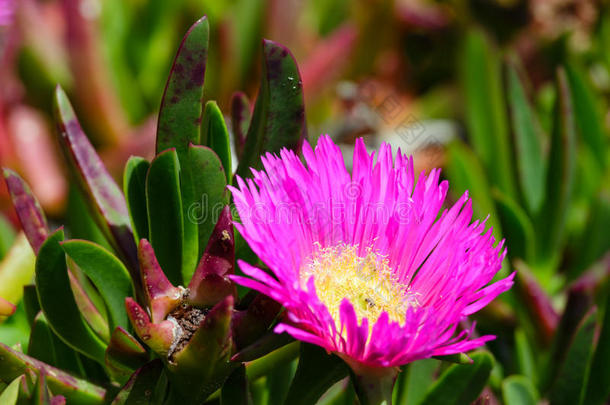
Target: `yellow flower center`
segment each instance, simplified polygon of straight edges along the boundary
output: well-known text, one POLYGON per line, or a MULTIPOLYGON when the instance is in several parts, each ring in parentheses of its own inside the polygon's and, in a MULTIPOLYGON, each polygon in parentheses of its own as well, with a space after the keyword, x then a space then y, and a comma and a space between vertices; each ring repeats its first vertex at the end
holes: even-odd
POLYGON ((341 244, 336 246, 323 248, 319 247, 301 269, 301 281, 304 285, 313 275, 317 294, 320 300, 325 304, 336 323, 340 328, 339 309, 342 301, 345 297, 352 303, 359 321, 366 317, 371 328, 382 313, 386 312, 391 320, 404 324, 406 312, 409 307, 418 305, 416 294, 411 293, 408 286, 399 283, 388 263, 387 258, 375 252, 370 248, 365 251, 363 255, 359 253, 359 247, 352 245, 341 244))

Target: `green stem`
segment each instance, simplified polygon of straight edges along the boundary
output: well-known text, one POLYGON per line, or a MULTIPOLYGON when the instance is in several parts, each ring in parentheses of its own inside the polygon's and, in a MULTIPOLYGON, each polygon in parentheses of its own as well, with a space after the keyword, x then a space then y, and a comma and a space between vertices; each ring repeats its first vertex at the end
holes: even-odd
POLYGON ((392 405, 392 393, 397 374, 396 370, 392 369, 384 369, 384 373, 374 373, 357 375, 353 375, 352 378, 361 405, 392 405))

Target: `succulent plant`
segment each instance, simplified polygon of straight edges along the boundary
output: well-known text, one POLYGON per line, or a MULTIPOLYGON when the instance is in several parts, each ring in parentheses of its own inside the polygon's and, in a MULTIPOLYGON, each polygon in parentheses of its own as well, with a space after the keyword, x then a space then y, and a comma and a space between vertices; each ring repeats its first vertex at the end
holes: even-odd
MULTIPOLYGON (((62 403, 62 394, 69 403, 127 403, 141 401, 200 403, 220 388, 225 380, 247 360, 252 360, 291 340, 265 336, 281 307, 267 297, 248 294, 240 300, 234 283, 227 277, 234 273, 236 245, 247 255, 247 247, 235 238, 226 185, 231 183, 233 171, 229 131, 215 101, 202 102, 209 30, 205 16, 193 25, 180 44, 165 90, 159 114, 155 157, 151 162, 139 157, 130 158, 124 170, 123 191, 111 177, 81 127, 65 92, 58 86, 53 100, 59 138, 72 179, 78 186, 88 209, 83 218, 102 236, 93 240, 67 239, 63 228, 52 231, 38 202, 27 184, 15 172, 4 168, 4 176, 23 230, 36 255, 35 284, 24 288, 24 302, 32 330, 26 354, 14 347, 0 346, 1 379, 11 383, 2 395, 21 401, 36 397, 39 403, 62 403)), ((262 87, 251 120, 247 114, 236 115, 232 125, 243 130, 235 142, 248 150, 238 169, 244 172, 264 151, 277 151, 284 146, 298 148, 305 135, 302 89, 296 63, 284 46, 265 40, 262 87)), ((16 307, 4 299, 0 304, 2 314, 11 315, 16 307)), ((251 105, 242 98, 240 106, 247 112, 251 105)))

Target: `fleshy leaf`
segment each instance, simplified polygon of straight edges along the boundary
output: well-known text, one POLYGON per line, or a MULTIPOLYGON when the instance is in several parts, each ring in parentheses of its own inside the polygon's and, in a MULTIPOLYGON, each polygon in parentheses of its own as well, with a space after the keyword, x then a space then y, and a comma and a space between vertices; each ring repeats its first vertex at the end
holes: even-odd
POLYGON ((473 364, 455 364, 448 368, 438 379, 428 392, 426 396, 420 403, 428 405, 441 404, 446 405, 472 403, 478 396, 486 384, 491 372, 494 362, 492 355, 487 352, 479 351, 474 353, 470 356, 473 360, 473 364))
POLYGON ((534 405, 538 404, 538 397, 537 392, 531 381, 526 377, 518 375, 514 375, 505 379, 502 383, 502 395, 505 405, 534 405))
POLYGON ((151 324, 149 315, 132 298, 128 297, 125 301, 127 312, 131 323, 137 334, 144 343, 160 356, 166 356, 174 341, 174 334, 175 324, 167 320, 155 324, 151 324))
POLYGON ((154 250, 148 241, 141 239, 139 246, 139 257, 142 280, 145 290, 148 304, 153 323, 161 322, 168 314, 172 310, 178 306, 181 302, 183 293, 182 289, 171 284, 157 261, 154 250))
POLYGON ((559 321, 559 317, 554 309, 550 298, 540 285, 525 263, 520 260, 514 260, 514 266, 516 270, 516 285, 519 290, 520 296, 527 311, 532 320, 539 338, 544 344, 549 344, 554 336, 559 321))
POLYGON ((91 242, 82 240, 69 240, 60 244, 62 248, 87 276, 93 283, 104 300, 109 316, 109 325, 111 332, 117 325, 127 329, 129 324, 124 305, 124 301, 127 296, 133 296, 134 292, 133 287, 128 271, 120 260, 102 247, 91 242))
POLYGON ((104 360, 105 345, 96 335, 86 323, 80 313, 71 290, 65 256, 60 244, 64 237, 63 229, 59 229, 48 237, 41 247, 38 256, 36 264, 36 282, 41 308, 51 327, 65 343, 87 356, 103 364, 104 360))
POLYGON ((573 103, 570 89, 563 70, 559 70, 557 77, 559 96, 554 111, 555 121, 553 128, 546 183, 546 197, 544 206, 539 215, 539 226, 538 230, 539 242, 542 249, 541 253, 543 258, 549 260, 558 252, 563 238, 563 234, 573 187, 576 145, 573 109, 573 103))
POLYGON ((234 273, 235 251, 233 226, 231 214, 229 206, 225 206, 220 215, 205 251, 189 284, 189 302, 196 306, 205 307, 214 305, 226 296, 231 294, 236 296, 236 287, 227 276, 234 273))
POLYGON ((409 364, 405 366, 405 370, 398 375, 393 394, 393 403, 404 405, 412 405, 419 404, 426 394, 430 386, 434 383, 435 373, 439 367, 439 361, 432 359, 424 359, 409 364))
POLYGON ((22 381, 22 378, 25 378, 25 376, 17 376, 0 394, 0 403, 8 405, 15 405, 17 401, 19 393, 19 387, 22 381))
POLYGON ((133 371, 142 366, 148 360, 148 354, 145 348, 132 336, 124 328, 118 327, 112 333, 110 342, 106 351, 106 366, 119 381, 124 381, 131 375, 133 371))
POLYGON ((254 360, 266 355, 271 352, 290 343, 294 342, 294 339, 287 333, 278 334, 272 331, 269 331, 253 343, 247 346, 231 357, 231 360, 237 362, 246 362, 254 360))
POLYGON ((146 177, 150 164, 146 159, 132 155, 127 162, 124 173, 123 182, 123 189, 128 209, 135 240, 138 241, 143 238, 148 238, 148 224, 146 200, 146 177))
POLYGON ((232 327, 233 331, 233 339, 238 350, 247 347, 265 334, 277 316, 281 308, 280 304, 268 297, 259 293, 255 297, 249 305, 247 309, 236 313, 233 317, 232 327))
POLYGON ((511 257, 518 257, 529 261, 533 259, 535 254, 536 244, 534 226, 531 220, 519 205, 507 195, 495 188, 491 190, 491 194, 495 200, 502 227, 506 235, 510 235, 510 239, 511 257))
POLYGON ((84 372, 83 367, 75 351, 63 343, 51 329, 43 313, 41 311, 36 318, 32 327, 28 347, 28 355, 50 365, 69 372, 78 376, 84 376, 84 372))
POLYGON ((84 194, 90 202, 88 206, 98 225, 111 243, 125 258, 134 270, 136 266, 136 248, 131 229, 126 203, 120 189, 108 172, 84 132, 65 93, 61 88, 57 87, 55 93, 55 113, 62 147, 72 171, 84 194))
POLYGON ((43 372, 47 375, 47 383, 52 392, 57 395, 63 395, 70 404, 85 405, 101 405, 105 403, 104 399, 106 392, 104 389, 87 381, 76 378, 56 368, 52 367, 0 343, 0 378, 2 381, 9 382, 28 371, 43 372))
POLYGON ((246 377, 245 366, 241 365, 235 370, 231 374, 223 385, 221 393, 221 405, 252 405, 252 400, 248 386, 248 381, 246 377))
POLYGON ((346 364, 337 356, 327 353, 324 349, 317 346, 306 343, 301 343, 300 358, 296 373, 290 386, 286 399, 284 403, 289 404, 302 405, 314 403, 335 383, 348 375, 349 370, 346 364))
POLYGON ((40 247, 48 235, 49 231, 46 217, 38 201, 25 181, 16 173, 9 169, 3 169, 3 174, 16 212, 26 236, 33 249, 37 253, 40 247))
POLYGON ((515 137, 516 151, 518 157, 516 161, 521 190, 530 213, 536 214, 541 207, 544 197, 544 187, 545 171, 541 141, 541 128, 538 123, 534 112, 527 98, 525 91, 515 67, 508 65, 508 95, 511 113, 513 133, 515 137))
MULTIPOLYGON (((225 172, 218 156, 209 147, 189 145, 188 158, 189 169, 192 174, 192 193, 194 197, 192 205, 187 208, 187 221, 196 225, 198 230, 198 258, 200 258, 206 247, 222 209, 228 202, 228 194, 226 188, 226 181, 225 172)), ((192 272, 184 279, 189 281, 192 272)))
POLYGON ((175 354, 174 361, 167 365, 170 372, 169 378, 180 394, 194 403, 200 403, 212 393, 218 389, 231 372, 238 364, 229 362, 231 349, 230 326, 233 309, 233 296, 228 296, 214 307, 205 317, 187 345, 180 351, 175 354))
POLYGON ((604 130, 604 123, 601 112, 600 106, 584 76, 575 64, 569 63, 565 67, 566 77, 572 93, 575 122, 582 139, 590 149, 597 162, 599 168, 603 170, 606 166, 607 137, 604 130))
POLYGON ((287 48, 272 41, 263 40, 263 63, 261 84, 247 136, 242 157, 236 173, 243 177, 250 177, 250 167, 261 168, 260 156, 266 152, 278 153, 283 148, 299 150, 307 135, 301 77, 294 59, 287 48))
POLYGON ((183 264, 183 257, 184 241, 183 237, 184 223, 180 185, 180 167, 177 154, 175 149, 169 149, 159 154, 152 162, 146 180, 146 196, 148 216, 150 242, 154 248, 157 259, 168 278, 175 285, 182 285, 183 264))
POLYGON ((163 371, 163 364, 158 358, 146 364, 133 373, 133 374, 112 402, 111 405, 144 404, 149 404, 153 403, 154 389, 163 371))
POLYGON ((557 377, 551 389, 549 396, 551 403, 560 405, 565 404, 578 404, 582 395, 586 369, 589 363, 590 356, 593 351, 593 346, 596 323, 596 311, 592 310, 580 324, 569 345, 566 349, 565 359, 558 372, 557 377))
POLYGON ((209 147, 218 155, 227 178, 227 184, 231 184, 232 174, 232 162, 231 149, 229 135, 222 113, 215 101, 208 101, 205 106, 202 120, 201 135, 201 139, 200 143, 209 147))
POLYGON ((585 395, 582 398, 581 404, 599 405, 605 403, 610 393, 610 369, 607 364, 610 364, 610 293, 606 292, 601 329, 595 350, 588 369, 586 379, 584 383, 586 387, 585 395))
POLYGON ((190 143, 199 144, 200 136, 200 126, 202 115, 202 107, 203 87, 208 50, 209 30, 208 19, 204 16, 192 25, 184 37, 175 57, 163 95, 158 120, 157 131, 156 150, 158 154, 170 148, 175 148, 182 163, 190 143))
POLYGON ((234 145, 237 157, 241 160, 245 143, 247 133, 252 117, 252 113, 249 100, 245 94, 241 92, 237 92, 233 94, 231 101, 231 117, 232 131, 234 138, 234 145))
POLYGON ((480 31, 472 30, 466 37, 462 69, 466 108, 466 118, 469 138, 477 155, 480 156, 492 182, 508 195, 514 198, 516 194, 516 189, 512 175, 512 157, 502 84, 500 63, 497 50, 493 49, 485 35, 480 31))

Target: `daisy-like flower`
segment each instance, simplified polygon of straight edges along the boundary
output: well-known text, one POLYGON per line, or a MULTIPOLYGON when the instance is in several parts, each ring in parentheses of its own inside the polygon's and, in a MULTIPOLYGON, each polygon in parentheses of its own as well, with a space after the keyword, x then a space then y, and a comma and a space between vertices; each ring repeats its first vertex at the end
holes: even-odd
POLYGON ((275 333, 285 332, 302 341, 318 345, 342 358, 351 368, 360 381, 364 403, 387 403, 398 366, 420 359, 470 351, 495 337, 491 336, 472 338, 473 330, 459 330, 460 321, 483 307, 512 285, 513 275, 489 285, 506 253, 502 242, 496 245, 490 229, 485 230, 485 221, 472 221, 472 205, 467 192, 450 208, 439 214, 448 190, 448 181, 439 182, 440 168, 415 178, 412 159, 398 152, 394 160, 390 145, 382 144, 376 157, 368 153, 361 138, 356 143, 351 174, 346 169, 341 152, 328 136, 322 136, 314 151, 306 142, 303 147, 305 166, 293 151, 282 150, 279 157, 268 153, 262 160, 264 171, 253 170, 253 180, 237 178, 239 188, 231 188, 242 223, 235 225, 254 251, 271 270, 272 275, 241 260, 240 267, 248 277, 231 276, 238 284, 255 289, 281 303, 286 308, 287 320, 276 326, 275 333), (382 385, 390 388, 379 392, 382 385))

